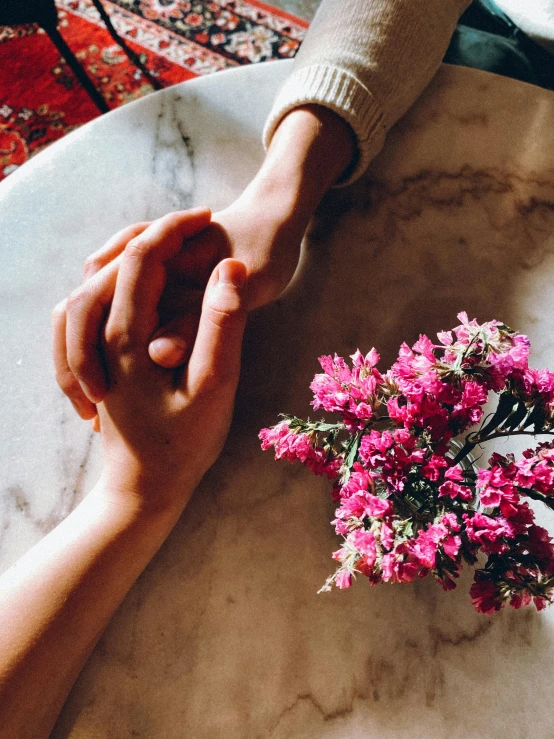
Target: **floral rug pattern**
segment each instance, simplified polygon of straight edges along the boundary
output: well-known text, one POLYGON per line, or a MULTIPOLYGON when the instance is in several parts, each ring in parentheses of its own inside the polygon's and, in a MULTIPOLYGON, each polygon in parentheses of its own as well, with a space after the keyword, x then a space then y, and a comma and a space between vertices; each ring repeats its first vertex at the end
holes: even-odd
MULTIPOLYGON (((103 0, 103 4, 120 36, 140 55, 143 62, 164 87, 195 77, 244 64, 294 57, 308 27, 306 22, 255 0, 103 0)), ((32 156, 57 139, 97 116, 99 112, 43 29, 33 24, 9 27, 0 25, 0 180, 6 177, 32 156)), ((110 36, 90 0, 57 0, 60 32, 109 106, 114 108, 153 91, 151 85, 110 36)))

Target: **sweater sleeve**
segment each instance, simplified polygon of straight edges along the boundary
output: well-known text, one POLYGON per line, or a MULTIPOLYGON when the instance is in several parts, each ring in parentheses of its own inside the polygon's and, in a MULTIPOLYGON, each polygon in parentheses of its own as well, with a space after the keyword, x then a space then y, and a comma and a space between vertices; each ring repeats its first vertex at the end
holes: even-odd
POLYGON ((357 154, 348 171, 348 180, 340 184, 348 184, 360 176, 382 147, 388 131, 409 108, 429 83, 439 67, 459 17, 472 0, 322 0, 304 41, 296 57, 292 73, 279 92, 264 128, 264 143, 267 147, 281 119, 293 108, 308 104, 320 104, 335 111, 352 127, 357 142, 357 154))

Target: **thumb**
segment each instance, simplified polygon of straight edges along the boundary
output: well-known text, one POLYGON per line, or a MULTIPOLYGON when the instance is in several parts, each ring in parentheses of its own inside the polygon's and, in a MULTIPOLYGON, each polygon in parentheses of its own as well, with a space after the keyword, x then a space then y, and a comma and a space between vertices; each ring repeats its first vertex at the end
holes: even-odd
POLYGON ((184 365, 189 357, 192 349, 197 332, 199 320, 199 315, 192 313, 187 313, 174 319, 163 327, 151 341, 148 348, 150 358, 161 367, 172 369, 184 365))
POLYGON ((187 388, 193 395, 202 390, 215 389, 223 385, 236 385, 239 379, 242 341, 247 318, 246 304, 247 282, 246 266, 242 262, 232 259, 225 259, 217 265, 212 273, 205 292, 197 335, 186 375, 187 388))

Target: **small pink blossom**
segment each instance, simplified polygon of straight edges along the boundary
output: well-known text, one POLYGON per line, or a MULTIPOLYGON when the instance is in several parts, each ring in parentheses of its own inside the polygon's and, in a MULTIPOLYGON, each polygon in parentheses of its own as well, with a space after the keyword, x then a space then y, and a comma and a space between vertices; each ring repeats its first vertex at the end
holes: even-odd
POLYGON ((461 530, 461 525, 456 514, 452 513, 446 513, 441 517, 440 521, 443 525, 447 527, 453 532, 457 532, 461 530))
POLYGON ((504 603, 500 597, 498 589, 493 581, 486 579, 482 579, 474 582, 470 589, 470 594, 472 602, 477 611, 481 613, 490 615, 498 611, 503 607, 504 603))
POLYGON ((342 499, 341 504, 336 513, 337 517, 342 520, 349 518, 356 518, 361 520, 366 517, 377 519, 381 519, 391 514, 393 509, 391 501, 375 496, 368 492, 360 491, 347 498, 342 499))
POLYGON ((374 565, 377 554, 376 542, 375 537, 372 532, 360 529, 358 529, 349 536, 355 549, 364 556, 366 566, 371 567, 374 565))
POLYGON ((421 474, 428 479, 435 482, 438 481, 442 474, 442 470, 448 467, 448 462, 443 456, 437 455, 432 455, 421 468, 421 474))
POLYGON ((258 435, 262 442, 262 449, 266 450, 272 446, 274 447, 276 460, 285 459, 291 462, 299 461, 304 464, 316 475, 325 475, 331 479, 337 476, 341 462, 340 458, 330 457, 323 449, 314 447, 308 434, 291 432, 288 422, 284 421, 272 429, 262 429, 258 435))
POLYGON ((353 466, 349 480, 340 488, 339 498, 347 498, 359 492, 373 491, 375 486, 374 481, 376 476, 370 471, 366 469, 357 461, 353 466))
POLYGON ((437 336, 438 336, 440 342, 445 346, 450 346, 453 342, 454 340, 451 331, 441 331, 443 332, 438 332, 437 336))
POLYGON ((514 538, 514 530, 508 521, 499 517, 494 518, 476 511, 473 515, 463 514, 463 519, 465 523, 465 528, 468 538, 473 542, 479 545, 486 554, 500 554, 508 550, 508 541, 514 538))
POLYGON ((459 498, 460 500, 469 501, 473 499, 473 491, 469 487, 461 485, 449 480, 442 484, 439 488, 439 497, 449 496, 450 498, 455 499, 459 498))
POLYGON ((393 583, 412 582, 420 571, 420 567, 413 556, 409 555, 407 548, 403 545, 398 545, 393 553, 388 553, 384 555, 381 562, 382 576, 383 581, 393 583))
POLYGON ((459 482, 464 481, 464 474, 461 467, 458 463, 457 465, 453 466, 446 470, 444 474, 445 479, 452 481, 459 482))
POLYGON ((380 542, 383 547, 387 550, 389 550, 393 547, 395 538, 394 528, 389 521, 385 519, 382 521, 380 531, 380 542))
POLYGON ((457 559, 461 545, 461 536, 448 536, 443 540, 442 545, 445 553, 453 560, 457 559))
POLYGON ((437 543, 429 530, 419 532, 417 538, 407 542, 408 549, 415 557, 422 567, 429 569, 434 568, 436 563, 437 543))
POLYGON ((349 572, 345 571, 341 571, 336 575, 335 582, 336 586, 340 589, 345 589, 350 587, 352 583, 352 576, 349 572))
POLYGON ((413 351, 422 354, 425 358, 434 363, 436 360, 434 353, 435 346, 431 341, 426 335, 420 334, 419 340, 412 347, 413 351))

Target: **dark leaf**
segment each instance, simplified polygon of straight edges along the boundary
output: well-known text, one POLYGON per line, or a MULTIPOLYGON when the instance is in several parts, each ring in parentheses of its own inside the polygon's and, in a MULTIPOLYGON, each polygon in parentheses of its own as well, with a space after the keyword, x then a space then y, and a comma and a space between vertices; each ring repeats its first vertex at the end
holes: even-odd
POLYGON ((527 421, 526 426, 533 424, 535 433, 540 433, 543 429, 545 423, 546 415, 546 411, 545 406, 543 402, 539 402, 534 408, 527 421))
POLYGON ((525 418, 528 412, 528 408, 523 402, 519 402, 517 406, 510 414, 507 419, 504 423, 502 427, 504 429, 508 429, 512 431, 516 429, 521 423, 525 418))
POLYGON ((500 426, 508 417, 514 408, 515 400, 512 394, 508 392, 504 392, 500 394, 497 409, 488 423, 480 430, 479 435, 482 437, 500 426))
POLYGON ((343 481, 347 481, 350 476, 350 471, 356 460, 361 439, 363 435, 361 431, 352 436, 345 445, 345 455, 342 467, 342 477, 343 481))

